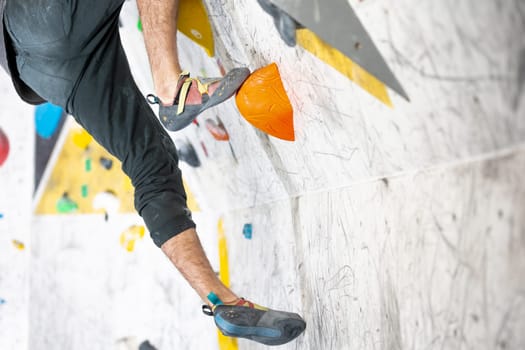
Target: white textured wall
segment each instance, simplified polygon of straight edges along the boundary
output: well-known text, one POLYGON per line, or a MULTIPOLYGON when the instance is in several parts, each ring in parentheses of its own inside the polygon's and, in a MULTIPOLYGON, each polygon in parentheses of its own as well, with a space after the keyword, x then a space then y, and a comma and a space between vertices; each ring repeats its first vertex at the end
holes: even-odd
MULTIPOLYGON (((525 298, 524 292, 525 247, 523 211, 525 206, 525 189, 521 182, 522 170, 525 166, 525 149, 493 159, 444 168, 420 171, 386 180, 357 184, 340 190, 311 194, 233 212, 227 217, 230 231, 239 231, 244 220, 250 218, 254 225, 253 241, 234 240, 230 242, 231 256, 239 265, 262 271, 257 279, 246 279, 243 269, 234 269, 232 277, 237 288, 249 291, 257 299, 283 308, 292 305, 306 316, 308 330, 298 343, 286 348, 295 349, 520 349, 524 347, 525 298)), ((244 342, 242 349, 263 349, 244 342)))
MULTIPOLYGON (((161 349, 193 348, 212 349, 217 346, 215 331, 208 318, 200 312, 201 302, 160 251, 148 237, 137 242, 134 253, 129 253, 119 246, 119 234, 132 224, 140 223, 135 215, 115 215, 106 223, 101 215, 86 215, 64 217, 38 217, 33 223, 34 232, 31 259, 31 293, 29 321, 32 332, 29 348, 33 350, 62 349, 118 349, 117 340, 133 337, 136 344, 148 339, 161 349)), ((213 247, 209 252, 211 257, 217 257, 213 236, 209 235, 202 238, 207 247, 213 247)), ((203 223, 197 214, 196 223, 203 223)))
POLYGON ((30 246, 30 236, 31 228, 30 221, 31 200, 33 184, 33 151, 34 127, 30 108, 18 100, 16 93, 5 83, 10 78, 2 71, 0 75, 1 82, 0 89, 0 126, 8 136, 10 144, 10 155, 0 169, 0 213, 4 214, 0 221, 0 299, 4 299, 6 303, 0 306, 0 349, 26 349, 28 341, 28 323, 29 250, 18 251, 11 242, 16 239, 30 246))
MULTIPOLYGON (((343 76, 301 48, 290 49, 281 42, 270 18, 252 0, 206 1, 217 32, 218 55, 227 68, 244 65, 254 69, 276 61, 295 111, 296 143, 281 141, 256 131, 240 117, 232 101, 205 113, 199 121, 219 115, 228 129, 238 162, 233 159, 228 144, 215 142, 205 129, 192 126, 173 138, 193 141, 204 165, 196 170, 182 164, 184 175, 205 210, 198 218, 202 237, 216 267, 215 222, 219 214, 224 215, 229 248, 232 283, 236 291, 260 304, 302 312, 309 324, 304 336, 284 349, 525 349, 525 188, 521 182, 525 161, 525 97, 517 77, 520 65, 525 65, 525 4, 519 0, 497 1, 350 1, 411 99, 410 104, 391 93, 394 109, 387 108, 343 76), (252 222, 254 229, 252 241, 242 238, 242 224, 252 222), (204 155, 199 142, 205 142, 210 157, 204 155)), ((16 104, 0 112, 0 126, 16 136, 16 160, 0 169, 0 205, 8 206, 6 218, 0 221, 0 297, 9 301, 0 307, 0 349, 111 349, 120 336, 148 337, 162 349, 210 349, 217 345, 212 320, 200 316, 199 301, 150 241, 145 240, 134 255, 124 254, 118 246, 118 233, 137 217, 114 217, 107 224, 100 217, 38 218, 29 226, 32 150, 31 110, 13 101, 15 97, 1 97, 2 104, 16 104), (31 244, 25 252, 14 251, 6 233, 15 230, 31 244), (5 193, 19 200, 7 203, 5 193)), ((135 16, 131 1, 124 15, 123 36, 138 83, 145 93, 151 92, 151 80, 140 34, 135 29, 135 16)), ((218 74, 217 64, 191 42, 181 36, 181 62, 193 72, 210 76, 218 74)), ((261 349, 259 345, 241 340, 240 349, 261 349)))

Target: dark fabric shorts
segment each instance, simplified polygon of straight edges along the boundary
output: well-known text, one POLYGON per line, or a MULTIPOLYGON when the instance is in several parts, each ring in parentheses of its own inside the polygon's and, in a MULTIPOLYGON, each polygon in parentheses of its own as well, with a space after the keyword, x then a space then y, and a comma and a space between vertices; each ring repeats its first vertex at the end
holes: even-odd
POLYGON ((119 14, 124 0, 8 0, 4 16, 6 27, 15 47, 17 65, 21 79, 44 99, 64 108, 102 145, 122 162, 122 169, 130 177, 135 188, 135 208, 143 218, 156 245, 160 247, 166 240, 187 229, 195 226, 186 204, 186 195, 183 187, 176 149, 171 139, 158 120, 134 82, 119 36, 118 24, 119 14))

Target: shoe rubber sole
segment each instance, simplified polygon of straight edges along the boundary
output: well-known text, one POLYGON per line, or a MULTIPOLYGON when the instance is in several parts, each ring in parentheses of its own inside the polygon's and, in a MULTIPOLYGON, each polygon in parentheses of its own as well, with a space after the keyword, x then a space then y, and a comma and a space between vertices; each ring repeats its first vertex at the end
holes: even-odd
POLYGON ((219 85, 212 95, 210 95, 207 101, 200 105, 186 105, 183 112, 178 115, 177 112, 178 105, 168 106, 160 106, 159 112, 160 120, 164 127, 170 131, 177 131, 189 126, 197 116, 205 110, 217 105, 225 101, 233 96, 248 77, 250 74, 249 68, 235 68, 228 72, 220 81, 219 85))
POLYGON ((251 309, 247 310, 243 306, 242 309, 236 308, 229 311, 220 311, 215 313, 215 323, 224 335, 249 339, 267 345, 282 345, 294 339, 302 333, 306 329, 306 324, 302 318, 297 314, 271 310, 264 311, 251 309), (252 326, 247 325, 249 319, 257 320, 256 325, 252 326))

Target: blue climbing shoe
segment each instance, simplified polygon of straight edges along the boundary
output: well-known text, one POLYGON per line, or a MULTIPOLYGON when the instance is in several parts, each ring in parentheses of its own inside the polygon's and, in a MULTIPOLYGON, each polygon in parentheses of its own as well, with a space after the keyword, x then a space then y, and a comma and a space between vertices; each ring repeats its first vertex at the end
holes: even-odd
POLYGON ((188 126, 201 113, 205 110, 221 103, 233 96, 250 74, 249 68, 235 68, 227 73, 224 77, 218 78, 191 78, 188 72, 181 73, 178 80, 176 96, 173 105, 164 105, 157 96, 150 94, 147 97, 149 104, 159 104, 159 118, 164 127, 170 131, 178 131, 188 126))
POLYGON ((306 323, 298 314, 274 310, 258 305, 242 298, 233 304, 218 304, 211 307, 207 305, 203 305, 203 312, 208 315, 213 316, 216 325, 225 336, 244 338, 268 345, 281 345, 289 342, 299 336, 306 329, 306 323))

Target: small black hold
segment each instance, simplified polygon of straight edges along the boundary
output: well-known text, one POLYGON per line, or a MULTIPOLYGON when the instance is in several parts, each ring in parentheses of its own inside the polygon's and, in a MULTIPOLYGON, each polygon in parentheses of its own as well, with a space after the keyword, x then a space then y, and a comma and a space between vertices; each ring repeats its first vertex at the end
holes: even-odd
POLYGON ((197 154, 193 146, 190 142, 180 142, 179 141, 177 150, 180 161, 181 160, 193 167, 198 167, 202 164, 201 163, 197 154))
POLYGON ((115 191, 111 189, 107 189, 103 192, 105 192, 111 195, 116 197, 117 195, 115 191))
POLYGON ((113 165, 113 161, 111 159, 104 157, 100 157, 99 162, 103 168, 104 167, 106 170, 110 170, 111 169, 113 165))
POLYGON ((144 340, 139 346, 139 350, 158 350, 148 341, 150 340, 144 340))
POLYGON ((288 46, 293 47, 296 45, 296 30, 303 27, 298 23, 291 17, 287 13, 283 11, 278 7, 273 4, 268 0, 258 0, 258 2, 265 12, 266 12, 272 16, 274 20, 274 23, 282 39, 288 46))
POLYGON ((385 186, 386 187, 388 187, 389 186, 389 182, 387 178, 382 178, 381 180, 385 186))

